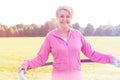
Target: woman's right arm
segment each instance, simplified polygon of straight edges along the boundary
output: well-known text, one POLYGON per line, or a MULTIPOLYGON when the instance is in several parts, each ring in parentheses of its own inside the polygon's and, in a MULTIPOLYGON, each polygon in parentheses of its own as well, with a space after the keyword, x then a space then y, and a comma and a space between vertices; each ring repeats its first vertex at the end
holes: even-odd
POLYGON ((48 58, 50 51, 50 40, 48 36, 47 36, 45 40, 38 53, 36 57, 30 60, 25 60, 21 66, 19 68, 19 72, 24 69, 26 73, 27 70, 41 66, 45 64, 48 58))

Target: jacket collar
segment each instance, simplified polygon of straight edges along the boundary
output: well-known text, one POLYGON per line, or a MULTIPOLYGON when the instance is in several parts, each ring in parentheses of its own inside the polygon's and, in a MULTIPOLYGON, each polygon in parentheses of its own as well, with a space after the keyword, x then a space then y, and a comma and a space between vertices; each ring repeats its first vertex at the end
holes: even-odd
MULTIPOLYGON (((57 28, 53 30, 52 33, 53 36, 61 38, 60 34, 57 28)), ((75 29, 71 28, 69 30, 68 37, 70 37, 72 33, 74 30, 75 29)))

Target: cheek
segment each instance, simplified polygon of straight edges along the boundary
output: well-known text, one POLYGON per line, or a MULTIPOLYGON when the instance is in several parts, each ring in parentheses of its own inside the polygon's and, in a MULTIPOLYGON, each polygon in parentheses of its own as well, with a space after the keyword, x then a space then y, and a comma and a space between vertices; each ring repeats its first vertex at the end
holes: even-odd
POLYGON ((56 22, 61 22, 63 20, 60 18, 55 19, 58 21, 56 22))
POLYGON ((72 22, 71 21, 71 19, 67 20, 68 23, 72 22))
POLYGON ((68 24, 72 23, 71 22, 71 18, 69 18, 65 20, 61 18, 57 18, 57 23, 60 24, 64 23, 65 22, 68 24))
POLYGON ((70 18, 68 21, 67 19, 67 24, 70 24, 71 22, 70 18))

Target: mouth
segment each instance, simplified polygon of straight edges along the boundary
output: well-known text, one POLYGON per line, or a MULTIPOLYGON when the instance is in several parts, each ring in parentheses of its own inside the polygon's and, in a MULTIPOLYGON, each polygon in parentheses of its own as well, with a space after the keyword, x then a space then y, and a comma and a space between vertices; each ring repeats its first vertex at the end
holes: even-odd
POLYGON ((68 25, 70 24, 68 21, 66 22, 61 22, 61 24, 68 25))

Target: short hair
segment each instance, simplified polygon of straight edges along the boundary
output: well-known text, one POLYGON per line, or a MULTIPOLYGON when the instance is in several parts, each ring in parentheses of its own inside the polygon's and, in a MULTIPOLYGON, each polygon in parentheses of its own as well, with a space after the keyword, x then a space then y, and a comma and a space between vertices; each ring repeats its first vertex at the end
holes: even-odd
POLYGON ((72 18, 73 14, 73 10, 72 7, 66 6, 61 6, 57 8, 56 13, 56 17, 58 15, 59 11, 64 10, 68 11, 70 14, 72 18))

